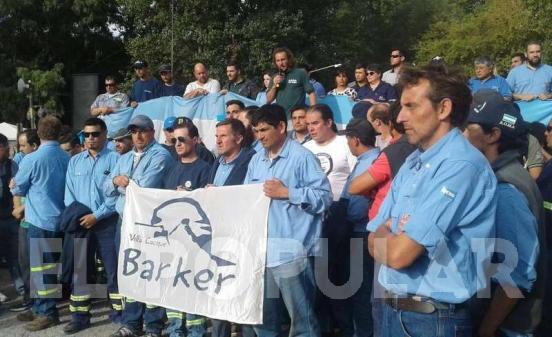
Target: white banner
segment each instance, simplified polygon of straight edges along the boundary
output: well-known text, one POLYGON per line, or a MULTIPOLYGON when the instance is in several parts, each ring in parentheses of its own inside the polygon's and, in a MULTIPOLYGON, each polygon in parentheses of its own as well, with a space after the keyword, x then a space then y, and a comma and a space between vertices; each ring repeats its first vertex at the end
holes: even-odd
POLYGON ((211 187, 190 192, 142 188, 131 182, 127 188, 121 236, 118 277, 119 291, 123 295, 146 303, 213 318, 246 324, 261 324, 262 318, 268 211, 270 200, 263 193, 261 184, 223 187, 211 187))

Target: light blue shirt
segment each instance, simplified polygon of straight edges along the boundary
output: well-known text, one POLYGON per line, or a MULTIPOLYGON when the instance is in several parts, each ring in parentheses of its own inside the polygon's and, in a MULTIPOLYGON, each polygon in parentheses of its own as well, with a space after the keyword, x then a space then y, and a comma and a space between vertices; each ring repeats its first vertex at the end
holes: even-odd
POLYGON ((356 232, 366 232, 366 225, 368 221, 368 212, 371 202, 371 200, 363 196, 357 195, 350 195, 348 191, 352 180, 367 171, 379 154, 380 153, 379 148, 374 148, 367 151, 357 157, 357 161, 344 187, 341 197, 349 200, 347 210, 347 217, 354 225, 353 230, 356 232))
MULTIPOLYGON (((512 185, 507 183, 500 183, 497 187, 496 237, 502 239, 507 240, 512 243, 516 250, 514 253, 518 256, 517 264, 510 275, 515 284, 510 285, 519 287, 527 291, 530 291, 537 277, 536 266, 539 253, 538 230, 538 225, 534 216, 529 207, 529 203, 525 196, 512 185)), ((510 280, 501 278, 500 282, 507 282, 510 280)), ((496 277, 492 277, 493 281, 497 281, 496 277)), ((508 255, 507 250, 504 254, 508 255)), ((502 248, 500 251, 505 252, 502 248)))
POLYGON ((295 141, 287 138, 280 152, 274 159, 270 160, 266 150, 256 153, 251 160, 245 179, 246 184, 262 183, 270 179, 279 179, 289 190, 289 199, 284 200, 272 199, 269 210, 268 223, 267 267, 273 267, 287 263, 303 257, 319 255, 320 249, 318 243, 321 233, 323 215, 332 202, 333 197, 329 182, 317 159, 311 152, 295 141))
MULTIPOLYGON (((477 259, 476 253, 472 252, 472 238, 495 238, 496 184, 495 175, 484 156, 469 143, 458 129, 455 128, 424 152, 416 150, 407 158, 394 179, 391 188, 376 217, 368 223, 368 231, 374 231, 390 218, 393 233, 398 233, 400 226, 408 237, 424 247, 426 251, 408 267, 398 270, 381 265, 379 272, 379 283, 386 289, 398 295, 410 294, 428 297, 448 303, 461 303, 472 297, 476 292, 487 285, 484 275, 484 259, 477 259)), ((479 256, 486 254, 479 251, 479 256)))
POLYGON ((487 79, 483 81, 479 79, 474 77, 469 80, 468 85, 473 95, 474 94, 483 89, 491 89, 498 92, 501 95, 506 98, 512 98, 512 92, 508 83, 504 78, 498 75, 492 75, 487 79))
POLYGON ((112 196, 106 197, 103 191, 104 184, 109 180, 109 176, 116 166, 119 156, 116 152, 110 150, 106 147, 97 154, 96 158, 92 157, 88 151, 82 152, 72 157, 67 170, 65 190, 65 206, 69 206, 72 202, 77 201, 89 207, 98 221, 108 217, 115 213, 115 207, 116 197, 112 196))
POLYGON ((120 175, 126 175, 138 185, 142 187, 153 188, 162 188, 164 175, 168 175, 175 162, 169 152, 154 140, 144 151, 136 166, 133 168, 135 154, 135 150, 130 151, 119 158, 117 164, 111 173, 109 178, 104 185, 104 192, 109 197, 115 196, 117 199, 115 208, 118 214, 122 217, 124 208, 125 196, 125 190, 113 184, 113 178, 120 175))
POLYGON ((19 152, 14 155, 13 160, 18 166, 25 155, 23 152, 19 152))
POLYGON ((538 95, 544 93, 548 93, 552 92, 552 67, 545 64, 540 64, 536 69, 532 69, 525 63, 513 68, 508 75, 506 79, 511 89, 514 94, 523 94, 538 95))
POLYGON ((215 174, 215 176, 213 180, 213 184, 216 186, 223 186, 230 174, 235 165, 235 160, 242 154, 240 153, 244 150, 240 150, 240 151, 236 157, 230 162, 226 162, 226 161, 223 156, 220 156, 218 160, 219 160, 219 165, 215 174))
POLYGON ((15 177, 15 187, 12 191, 13 195, 26 197, 25 210, 25 220, 31 224, 44 230, 58 232, 62 213, 64 209, 64 204, 63 200, 66 172, 69 160, 68 154, 60 148, 58 141, 43 141, 37 150, 25 156, 20 164, 19 170, 15 177))

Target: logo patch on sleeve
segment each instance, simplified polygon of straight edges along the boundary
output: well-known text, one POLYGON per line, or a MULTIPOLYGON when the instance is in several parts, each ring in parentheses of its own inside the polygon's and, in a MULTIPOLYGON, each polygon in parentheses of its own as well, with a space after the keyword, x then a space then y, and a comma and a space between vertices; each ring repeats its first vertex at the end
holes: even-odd
POLYGON ((448 189, 447 187, 443 186, 440 192, 445 196, 451 199, 454 199, 456 194, 448 189))

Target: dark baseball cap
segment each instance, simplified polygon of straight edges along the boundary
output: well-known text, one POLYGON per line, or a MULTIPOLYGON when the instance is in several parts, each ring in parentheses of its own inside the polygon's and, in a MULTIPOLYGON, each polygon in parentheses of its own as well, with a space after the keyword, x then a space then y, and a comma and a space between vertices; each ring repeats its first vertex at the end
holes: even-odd
POLYGON ((499 127, 504 135, 516 137, 523 135, 526 131, 526 124, 524 121, 519 108, 516 104, 504 100, 503 96, 494 90, 490 89, 483 89, 474 94, 472 103, 468 114, 467 123, 474 123, 494 127, 499 127))
POLYGON ((190 118, 186 117, 183 117, 177 117, 174 122, 174 124, 173 124, 175 128, 178 126, 183 126, 192 124, 193 126, 193 122, 190 118))
POLYGON ((142 60, 138 60, 134 62, 133 67, 134 69, 145 68, 143 67, 148 67, 148 63, 146 61, 142 60))
POLYGON ((109 140, 120 140, 125 138, 130 137, 131 134, 129 132, 127 128, 121 128, 110 137, 109 140))
POLYGON ((154 129, 154 125, 152 120, 148 117, 144 115, 138 115, 134 117, 133 117, 130 122, 126 130, 130 130, 134 128, 144 129, 149 129, 153 130, 154 129))
POLYGON ((354 118, 350 120, 345 129, 344 132, 345 135, 353 137, 358 137, 362 135, 367 134, 371 132, 373 133, 373 128, 370 123, 366 118, 354 118))
POLYGON ((172 68, 171 65, 167 64, 163 64, 159 67, 159 71, 160 73, 167 72, 172 72, 172 68))

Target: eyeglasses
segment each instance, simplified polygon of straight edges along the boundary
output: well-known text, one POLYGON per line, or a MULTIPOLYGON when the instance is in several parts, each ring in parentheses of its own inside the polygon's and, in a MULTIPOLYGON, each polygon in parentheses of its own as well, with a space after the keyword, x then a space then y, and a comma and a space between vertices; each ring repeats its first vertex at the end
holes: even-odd
POLYGON ((186 143, 190 141, 192 139, 188 137, 184 137, 180 136, 180 137, 171 138, 170 141, 174 146, 177 142, 177 141, 181 143, 186 143))
POLYGON ((101 132, 83 132, 83 134, 85 138, 89 138, 91 136, 95 138, 99 137, 101 134, 101 132))
POLYGON ((393 54, 389 56, 392 58, 397 58, 401 56, 399 55, 393 55, 393 54))
POLYGON ((108 87, 114 87, 117 85, 114 83, 105 83, 105 86, 108 87))
POLYGON ((369 72, 368 70, 367 75, 373 76, 372 75, 376 74, 376 72, 370 71, 369 72))

